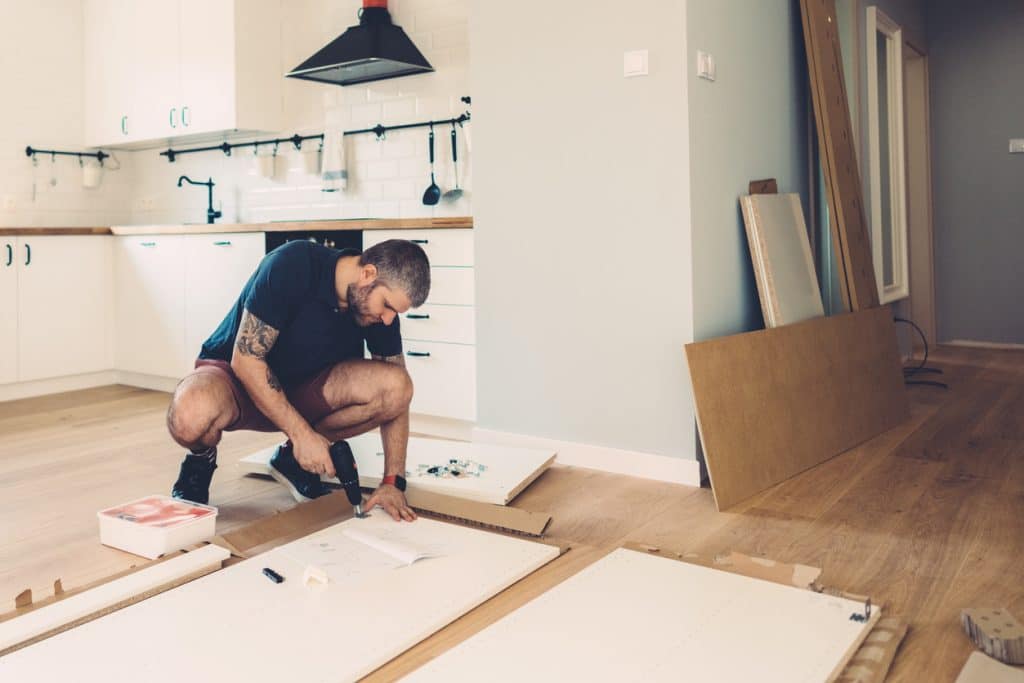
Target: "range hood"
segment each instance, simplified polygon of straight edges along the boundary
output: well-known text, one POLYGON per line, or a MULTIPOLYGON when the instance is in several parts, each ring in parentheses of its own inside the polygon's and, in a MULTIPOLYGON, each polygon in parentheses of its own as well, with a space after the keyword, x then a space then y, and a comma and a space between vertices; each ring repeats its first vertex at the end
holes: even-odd
POLYGON ((344 33, 287 74, 291 77, 344 86, 434 71, 433 68, 400 27, 393 24, 387 8, 387 0, 363 0, 363 6, 359 14, 359 25, 349 27, 344 33))

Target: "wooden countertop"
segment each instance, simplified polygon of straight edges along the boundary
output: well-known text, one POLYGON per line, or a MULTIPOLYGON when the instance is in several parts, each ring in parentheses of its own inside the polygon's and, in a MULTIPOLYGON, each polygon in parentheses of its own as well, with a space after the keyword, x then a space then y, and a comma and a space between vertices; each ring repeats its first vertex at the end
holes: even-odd
POLYGON ((50 228, 32 227, 21 228, 17 227, 0 228, 0 236, 101 235, 145 235, 268 232, 350 230, 411 229, 473 228, 473 218, 467 217, 378 219, 357 219, 240 224, 152 225, 137 225, 102 227, 54 227, 50 228))

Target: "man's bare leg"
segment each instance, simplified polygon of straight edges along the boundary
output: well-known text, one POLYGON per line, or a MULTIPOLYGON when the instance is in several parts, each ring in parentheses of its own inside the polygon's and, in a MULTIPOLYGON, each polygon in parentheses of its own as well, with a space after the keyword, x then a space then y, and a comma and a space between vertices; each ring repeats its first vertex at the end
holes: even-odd
POLYGON ((412 396, 413 389, 411 380, 403 367, 382 361, 360 359, 341 362, 335 365, 328 376, 323 390, 326 403, 337 408, 313 425, 314 429, 332 441, 343 440, 381 426, 383 433, 395 420, 405 423, 405 438, 408 434, 408 409, 412 396))

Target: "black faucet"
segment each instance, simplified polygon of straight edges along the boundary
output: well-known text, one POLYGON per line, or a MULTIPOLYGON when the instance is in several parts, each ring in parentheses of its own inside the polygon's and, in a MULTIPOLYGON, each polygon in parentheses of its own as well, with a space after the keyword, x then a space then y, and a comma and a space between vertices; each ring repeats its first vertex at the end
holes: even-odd
POLYGON ((215 219, 222 217, 222 212, 213 210, 213 191, 214 183, 211 178, 206 182, 199 182, 191 179, 184 175, 179 177, 177 184, 180 189, 184 180, 193 185, 199 185, 208 187, 208 198, 207 223, 211 224, 215 223, 215 219))

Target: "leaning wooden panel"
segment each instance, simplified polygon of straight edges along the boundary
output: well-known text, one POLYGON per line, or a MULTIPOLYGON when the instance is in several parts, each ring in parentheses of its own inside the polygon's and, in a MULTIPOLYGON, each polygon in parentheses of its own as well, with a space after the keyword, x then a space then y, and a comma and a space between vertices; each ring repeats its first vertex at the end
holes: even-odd
POLYGON ((907 417, 909 411, 891 314, 887 306, 686 345, 700 434, 717 507, 722 510, 893 427, 907 417))
POLYGON ((844 80, 834 0, 800 0, 801 10, 815 117, 830 214, 830 221, 842 294, 850 310, 855 311, 879 306, 878 290, 873 265, 867 218, 864 211, 862 190, 844 80))

